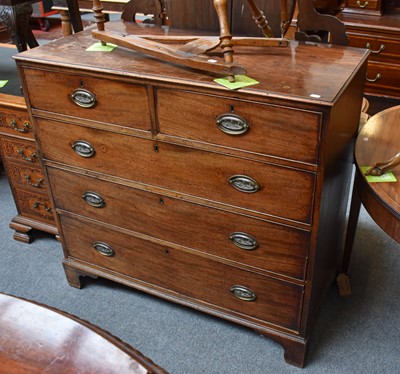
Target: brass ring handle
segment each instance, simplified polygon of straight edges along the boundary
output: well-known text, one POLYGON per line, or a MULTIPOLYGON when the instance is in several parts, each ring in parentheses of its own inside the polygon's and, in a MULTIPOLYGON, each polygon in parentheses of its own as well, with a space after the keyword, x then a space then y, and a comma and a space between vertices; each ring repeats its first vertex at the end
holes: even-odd
POLYGON ((371 49, 371 45, 372 44, 368 43, 366 45, 367 50, 368 48, 372 54, 378 54, 384 50, 385 49, 385 45, 383 44, 381 44, 378 50, 373 50, 371 49))
POLYGON ((87 158, 94 156, 95 152, 95 150, 93 146, 88 142, 81 140, 76 140, 71 146, 76 154, 82 157, 87 158))
POLYGON ((37 201, 32 204, 33 208, 36 208, 37 209, 40 205, 44 207, 45 211, 51 213, 52 211, 53 210, 45 205, 47 204, 40 202, 37 201))
POLYGON ((362 3, 358 0, 356 3, 359 7, 364 9, 365 8, 368 6, 369 2, 367 0, 364 4, 360 4, 362 3))
POLYGON ((23 160, 30 162, 35 162, 37 158, 37 154, 35 152, 30 155, 29 157, 25 156, 24 151, 21 149, 17 149, 18 154, 20 155, 23 160))
POLYGON ((243 118, 235 114, 225 114, 221 115, 217 118, 216 123, 219 129, 223 132, 230 135, 239 135, 243 134, 248 131, 249 125, 247 121, 243 118))
POLYGON ((101 208, 105 206, 105 202, 103 198, 101 196, 94 192, 86 191, 82 196, 83 199, 91 206, 97 208, 101 208))
POLYGON ((26 174, 25 173, 24 177, 26 180, 29 186, 37 188, 41 188, 40 187, 43 181, 43 179, 41 178, 38 179, 37 183, 32 182, 32 180, 30 176, 26 174))
POLYGON ((229 239, 234 245, 241 249, 249 251, 256 250, 254 249, 258 248, 258 243, 256 239, 252 236, 246 233, 242 232, 235 232, 231 234, 230 233, 229 239))
POLYGON ((21 133, 27 133, 31 127, 30 123, 27 121, 25 121, 22 128, 19 128, 16 120, 12 119, 10 122, 10 124, 11 128, 21 133))
POLYGON ((241 192, 248 193, 253 193, 257 192, 260 188, 260 186, 257 181, 256 182, 253 178, 243 175, 234 175, 229 178, 229 182, 232 187, 241 192))
POLYGON ((380 176, 387 172, 387 171, 391 170, 399 165, 400 165, 400 152, 399 152, 393 157, 387 161, 376 163, 372 166, 364 173, 365 175, 380 176))
POLYGON ((105 243, 101 242, 96 242, 92 244, 93 248, 100 254, 106 257, 110 257, 114 256, 115 253, 111 246, 105 243))
POLYGON ((251 302, 256 300, 257 296, 255 292, 248 288, 244 286, 239 285, 235 285, 230 288, 230 292, 237 298, 243 301, 251 302))
POLYGON ((380 73, 377 73, 376 77, 371 79, 366 76, 366 79, 367 81, 372 83, 378 81, 382 77, 380 73))
POLYGON ((85 108, 91 108, 95 106, 96 104, 96 97, 94 94, 87 90, 82 88, 78 88, 73 91, 71 95, 71 98, 74 103, 80 107, 85 108))

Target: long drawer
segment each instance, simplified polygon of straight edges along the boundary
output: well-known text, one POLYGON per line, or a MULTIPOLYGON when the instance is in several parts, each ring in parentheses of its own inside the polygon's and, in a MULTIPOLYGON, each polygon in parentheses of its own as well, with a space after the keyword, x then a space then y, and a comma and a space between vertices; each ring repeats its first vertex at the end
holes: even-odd
POLYGON ((32 88, 35 92, 28 91, 32 108, 58 113, 70 116, 93 120, 135 128, 140 130, 151 131, 149 101, 146 88, 143 86, 116 81, 103 78, 101 79, 85 75, 79 75, 45 71, 33 69, 25 69, 24 74, 28 89, 32 88))
POLYGON ((316 164, 318 160, 318 145, 320 134, 321 113, 263 104, 242 100, 223 98, 175 90, 157 89, 157 109, 160 133, 239 149, 307 163, 316 164))
POLYGON ((197 250, 251 267, 267 270, 302 280, 305 276, 306 261, 309 245, 309 232, 248 217, 155 194, 83 175, 48 167, 48 171, 55 200, 56 208, 81 215, 169 242, 197 250))
POLYGON ((367 93, 385 94, 389 96, 400 96, 400 69, 399 65, 382 63, 370 61, 368 63, 366 90, 367 93))
POLYGON ((66 131, 60 132, 56 122, 38 119, 37 124, 44 158, 66 164, 84 168, 103 173, 111 173, 116 176, 181 193, 215 201, 247 210, 307 223, 311 221, 315 174, 296 169, 217 154, 115 133, 72 125, 66 126, 66 131), (57 142, 52 141, 57 138, 57 142))
POLYGON ((190 299, 217 306, 222 309, 238 315, 244 315, 297 331, 299 327, 303 291, 303 287, 221 264, 194 254, 141 240, 132 236, 115 231, 94 223, 61 215, 62 235, 68 249, 68 258, 78 259, 92 266, 106 269, 121 276, 127 276, 164 290, 167 294, 181 295, 190 299))

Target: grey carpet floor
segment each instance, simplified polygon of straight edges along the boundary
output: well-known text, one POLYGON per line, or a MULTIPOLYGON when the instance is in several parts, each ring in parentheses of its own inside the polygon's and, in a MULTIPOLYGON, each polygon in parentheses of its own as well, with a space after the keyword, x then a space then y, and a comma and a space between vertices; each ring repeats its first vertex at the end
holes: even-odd
POLYGON ((66 281, 61 263, 63 256, 60 244, 53 237, 37 232, 34 242, 29 245, 14 241, 8 224, 16 212, 6 177, 2 172, 0 179, 0 291, 40 302, 73 314, 110 332, 134 347, 172 374, 227 374, 302 373, 306 374, 385 373, 400 373, 400 246, 389 238, 370 218, 366 212, 362 210, 355 243, 351 277, 353 296, 346 298, 339 298, 335 284, 329 291, 313 334, 312 335, 307 368, 301 369, 284 364, 282 348, 271 340, 262 337, 250 330, 102 279, 86 279, 84 288, 80 290, 70 287, 66 281))

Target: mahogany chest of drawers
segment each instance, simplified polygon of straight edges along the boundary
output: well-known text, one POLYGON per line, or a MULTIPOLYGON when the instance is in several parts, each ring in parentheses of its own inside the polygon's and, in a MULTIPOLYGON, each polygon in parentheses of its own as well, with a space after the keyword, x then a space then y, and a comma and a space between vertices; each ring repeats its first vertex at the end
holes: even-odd
MULTIPOLYGON (((324 292, 335 278, 340 257, 352 163, 352 142, 358 127, 368 52, 364 50, 322 45, 303 45, 293 42, 285 49, 238 48, 234 56, 260 84, 237 91, 231 91, 213 82, 212 76, 187 68, 166 63, 120 47, 110 53, 84 52, 94 42, 89 32, 85 31, 18 55, 17 59, 43 162, 65 253, 64 266, 68 282, 79 289, 82 276, 100 276, 252 328, 277 341, 284 347, 286 361, 303 367, 310 333, 315 322, 324 292)), ((107 23, 107 28, 129 33, 136 32, 134 26, 118 23, 107 23)))

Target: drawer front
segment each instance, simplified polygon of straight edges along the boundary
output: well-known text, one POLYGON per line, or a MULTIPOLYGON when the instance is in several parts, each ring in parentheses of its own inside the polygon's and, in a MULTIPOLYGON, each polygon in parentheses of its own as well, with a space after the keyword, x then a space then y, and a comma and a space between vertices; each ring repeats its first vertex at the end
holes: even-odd
POLYGON ((377 11, 379 12, 381 8, 381 0, 346 0, 346 7, 354 9, 355 12, 358 11, 362 13, 364 11, 377 11))
POLYGON ((371 50, 369 57, 369 61, 380 61, 383 59, 391 59, 396 60, 400 65, 400 41, 396 40, 377 37, 367 35, 353 34, 350 32, 348 32, 349 40, 349 45, 354 47, 361 48, 366 48, 371 50))
POLYGON ((0 132, 9 135, 14 135, 23 136, 29 139, 33 139, 33 129, 27 111, 22 111, 6 108, 0 108, 0 132))
POLYGON ((87 128, 69 125, 60 133, 57 123, 40 119, 37 123, 42 145, 44 158, 105 173, 112 173, 116 176, 190 195, 212 200, 269 215, 280 216, 287 219, 310 223, 315 175, 309 172, 241 159, 164 143, 87 128), (72 145, 77 149, 77 140, 81 146, 82 140, 91 146, 85 146, 83 152, 90 150, 92 157, 82 157, 73 150, 72 145), (58 139, 57 146, 51 139, 58 139), (248 193, 256 190, 258 186, 258 192, 248 193))
POLYGON ((385 94, 391 96, 400 97, 400 66, 392 64, 376 63, 372 61, 368 63, 367 76, 367 80, 365 90, 365 92, 370 93, 385 94))
POLYGON ((240 263, 303 280, 305 275, 306 260, 309 246, 309 232, 215 209, 120 185, 48 167, 48 172, 57 209, 61 209, 167 241, 240 263))
POLYGON ((39 167, 32 167, 28 165, 22 165, 17 163, 9 162, 8 161, 7 166, 8 177, 10 178, 10 182, 14 185, 35 190, 40 191, 44 193, 47 189, 45 180, 42 169, 39 167))
POLYGON ((307 163, 316 164, 318 159, 318 148, 320 133, 321 113, 304 111, 263 104, 196 94, 174 90, 159 89, 157 93, 157 109, 160 133, 244 150, 307 163))
POLYGON ((15 202, 21 215, 55 225, 53 209, 50 201, 48 197, 46 196, 36 194, 23 190, 17 189, 13 189, 15 202))
POLYGON ((14 140, 2 138, 0 139, 3 155, 4 157, 20 161, 25 161, 34 164, 39 165, 39 157, 38 153, 36 149, 35 143, 28 141, 18 140, 14 140))
POLYGON ((162 246, 111 230, 103 226, 60 215, 63 235, 66 244, 68 256, 136 279, 143 282, 163 288, 169 293, 177 293, 183 297, 201 301, 235 313, 266 321, 293 330, 298 330, 303 289, 302 287, 228 266, 204 257, 162 246), (255 297, 255 301, 244 301, 234 296, 230 290, 234 286, 241 286, 252 290, 243 292, 239 289, 235 289, 237 294, 242 296, 255 297), (101 254, 98 250, 108 255, 101 254))
POLYGON ((150 131, 151 126, 147 93, 146 87, 112 80, 94 78, 89 76, 69 74, 30 69, 24 69, 24 75, 32 108, 58 113, 70 116, 93 120, 150 131), (51 91, 51 97, 48 96, 51 91))

